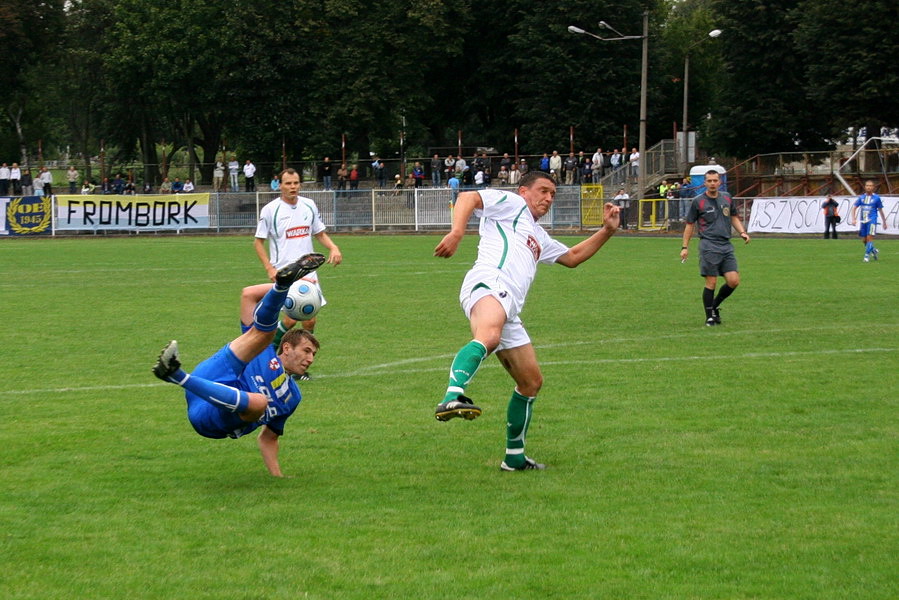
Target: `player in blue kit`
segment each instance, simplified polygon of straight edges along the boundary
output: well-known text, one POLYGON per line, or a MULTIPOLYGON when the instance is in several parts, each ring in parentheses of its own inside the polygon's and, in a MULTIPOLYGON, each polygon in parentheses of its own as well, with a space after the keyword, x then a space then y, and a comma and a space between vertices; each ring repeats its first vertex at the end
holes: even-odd
POLYGON ((869 262, 870 258, 877 260, 879 252, 875 247, 873 242, 878 223, 877 218, 879 211, 883 228, 887 230, 886 219, 883 209, 883 204, 879 195, 875 194, 875 184, 873 180, 869 180, 865 182, 865 192, 854 202, 851 215, 850 224, 859 223, 859 235, 865 244, 864 262, 869 262))
POLYGON ((318 268, 326 261, 322 254, 308 254, 277 271, 274 285, 264 284, 244 288, 241 299, 241 320, 243 333, 199 365, 189 374, 181 369, 177 340, 173 340, 163 349, 152 371, 159 379, 184 387, 189 420, 198 434, 210 438, 238 438, 261 427, 258 443, 264 463, 272 476, 283 477, 278 460, 278 439, 283 433, 286 420, 293 414, 301 400, 300 390, 291 376, 302 375, 311 364, 319 347, 318 341, 311 333, 301 330, 292 331, 285 335, 278 353, 271 346, 283 304, 292 283, 318 268))

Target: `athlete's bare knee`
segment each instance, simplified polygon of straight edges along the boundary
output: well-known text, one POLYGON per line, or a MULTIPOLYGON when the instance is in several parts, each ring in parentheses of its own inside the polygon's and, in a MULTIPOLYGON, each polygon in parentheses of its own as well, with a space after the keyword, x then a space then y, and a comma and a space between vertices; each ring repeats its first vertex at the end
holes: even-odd
POLYGON ((250 393, 248 408, 239 415, 241 419, 246 422, 254 422, 259 420, 265 412, 267 405, 267 400, 264 395, 257 393, 250 393))

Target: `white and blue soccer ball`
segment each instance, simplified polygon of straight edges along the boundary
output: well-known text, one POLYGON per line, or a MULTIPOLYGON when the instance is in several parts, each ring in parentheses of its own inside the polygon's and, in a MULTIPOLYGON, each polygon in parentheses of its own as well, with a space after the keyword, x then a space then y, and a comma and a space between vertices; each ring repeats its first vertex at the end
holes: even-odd
POLYGON ((287 294, 283 307, 286 314, 290 317, 298 321, 306 321, 315 317, 320 310, 324 302, 321 291, 317 284, 303 279, 300 279, 292 284, 287 294))

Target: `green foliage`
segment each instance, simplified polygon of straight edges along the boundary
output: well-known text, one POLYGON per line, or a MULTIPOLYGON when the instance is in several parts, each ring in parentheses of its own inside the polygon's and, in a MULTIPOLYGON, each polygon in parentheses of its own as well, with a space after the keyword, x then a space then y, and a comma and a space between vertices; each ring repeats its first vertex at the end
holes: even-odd
POLYGON ((36 100, 49 85, 53 67, 59 55, 59 47, 47 41, 52 40, 62 21, 63 13, 63 0, 4 0, 0 5, 0 47, 3 53, 3 82, 0 86, 0 151, 4 162, 25 161, 24 152, 36 152, 38 138, 49 144, 51 140, 48 134, 53 130, 51 121, 53 117, 50 107, 36 100))
POLYGON ((899 3, 876 0, 843 3, 832 0, 804 0, 791 19, 796 27, 796 42, 806 64, 808 77, 807 95, 821 111, 820 117, 840 132, 850 126, 895 124, 899 122, 899 105, 894 98, 894 90, 899 89, 899 41, 883 25, 899 22, 899 3))
POLYGON ((800 7, 800 0, 748 0, 742 3, 719 0, 712 5, 720 17, 721 29, 726 31, 726 40, 722 35, 722 53, 725 63, 726 73, 721 100, 713 112, 709 130, 714 147, 731 155, 747 156, 757 153, 823 148, 827 124, 820 119, 818 107, 810 101, 806 92, 806 65, 796 47, 793 35, 795 27, 790 17, 800 7))
POLYGON ((499 473, 510 379, 495 359, 489 357, 468 389, 486 411, 477 421, 437 423, 432 416, 453 354, 470 336, 456 299, 461 278, 474 256, 476 240, 468 236, 450 261, 431 256, 439 236, 336 236, 346 262, 323 268, 322 283, 329 300, 316 331, 323 342, 301 405, 281 440, 281 463, 289 479, 267 477, 254 440, 206 440, 194 434, 186 420, 181 391, 152 377, 149 369, 163 343, 177 337, 189 370, 236 334, 239 289, 265 278, 247 237, 138 236, 0 240, 2 381, 0 549, 15 563, 0 579, 0 597, 16 600, 86 598, 446 599, 491 598, 766 598, 891 600, 896 597, 897 409, 895 386, 899 316, 895 302, 899 241, 879 241, 881 261, 863 265, 857 240, 757 239, 737 249, 744 283, 725 304, 724 326, 704 328, 696 261, 679 264, 677 238, 615 237, 593 259, 575 270, 542 266, 523 314, 546 376, 527 439, 529 453, 550 465, 544 473, 499 473), (48 315, 63 326, 47 328, 33 315, 48 315))
POLYGON ((164 141, 202 165, 202 180, 210 179, 213 159, 223 148, 262 164, 280 163, 282 144, 289 160, 339 154, 344 135, 349 153, 394 156, 403 130, 406 149, 453 148, 461 130, 465 146, 484 145, 512 151, 514 129, 519 131, 520 152, 567 151, 570 127, 575 128, 575 149, 617 146, 626 125, 633 146, 639 127, 641 41, 604 42, 567 32, 569 24, 600 33, 597 22, 605 19, 627 35, 640 35, 644 8, 650 11, 647 141, 668 138, 682 114, 683 62, 686 49, 713 26, 725 30, 724 37, 691 51, 690 115, 716 153, 745 156, 761 152, 820 148, 849 125, 899 124, 896 106, 887 91, 899 84, 899 48, 881 26, 899 18, 896 3, 867 0, 846 7, 831 0, 703 0, 623 2, 608 0, 569 0, 562 5, 515 0, 487 5, 469 1, 372 2, 361 0, 206 0, 155 2, 144 0, 7 0, 0 8, 0 37, 8 67, 0 94, 0 153, 18 155, 22 146, 33 155, 39 138, 44 140, 45 155, 64 145, 85 156, 98 155, 101 139, 111 162, 141 160, 148 166, 144 178, 159 180, 157 146, 164 141))

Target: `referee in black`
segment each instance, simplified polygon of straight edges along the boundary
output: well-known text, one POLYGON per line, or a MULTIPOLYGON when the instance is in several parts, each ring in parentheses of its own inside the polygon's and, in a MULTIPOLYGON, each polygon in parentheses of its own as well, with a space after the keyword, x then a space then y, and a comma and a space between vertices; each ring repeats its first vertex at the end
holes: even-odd
POLYGON ((689 242, 697 227, 700 240, 699 252, 700 258, 700 275, 706 279, 703 291, 703 305, 706 317, 705 326, 716 326, 721 324, 720 305, 734 290, 740 283, 739 273, 733 247, 730 241, 732 226, 747 245, 750 241, 750 237, 743 226, 732 198, 728 193, 719 190, 720 176, 716 170, 709 170, 705 175, 705 192, 693 199, 687 214, 680 255, 682 262, 687 259, 689 242), (715 296, 718 276, 724 276, 725 282, 715 296))

